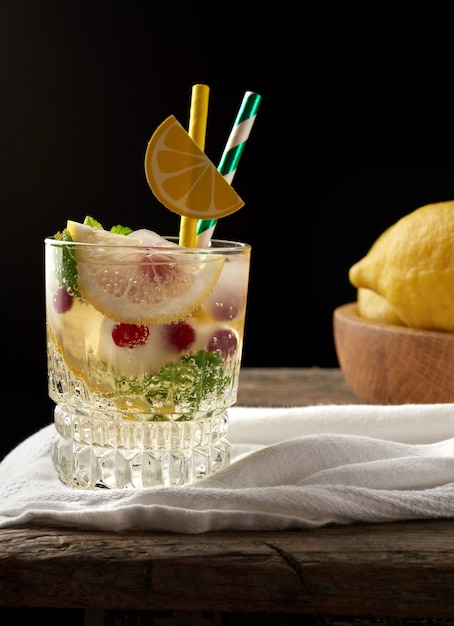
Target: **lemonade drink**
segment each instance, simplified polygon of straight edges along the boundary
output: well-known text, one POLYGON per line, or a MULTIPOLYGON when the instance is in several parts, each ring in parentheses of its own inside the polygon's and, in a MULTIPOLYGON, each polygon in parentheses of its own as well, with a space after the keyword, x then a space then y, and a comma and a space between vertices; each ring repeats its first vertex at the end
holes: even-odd
POLYGON ((208 248, 185 248, 148 230, 127 233, 112 233, 99 227, 69 222, 63 233, 45 241, 46 311, 49 395, 55 403, 55 435, 52 445, 52 459, 59 478, 65 485, 82 488, 133 488, 190 484, 217 471, 230 463, 230 446, 227 438, 228 408, 236 402, 242 349, 249 271, 250 245, 214 240, 208 248))

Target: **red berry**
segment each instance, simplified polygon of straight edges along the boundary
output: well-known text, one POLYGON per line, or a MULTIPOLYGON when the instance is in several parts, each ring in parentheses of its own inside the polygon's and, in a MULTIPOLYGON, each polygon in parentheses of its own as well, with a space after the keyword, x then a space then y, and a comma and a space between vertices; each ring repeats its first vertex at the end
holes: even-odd
POLYGON ((207 350, 210 352, 218 351, 224 360, 233 355, 237 351, 238 341, 236 335, 231 329, 219 329, 213 334, 208 343, 207 350))
POLYGON ((112 338, 115 344, 119 347, 126 347, 131 348, 143 345, 147 342, 150 332, 148 326, 123 323, 120 323, 115 325, 112 331, 112 338))
POLYGON ((170 324, 165 328, 168 342, 179 351, 187 349, 195 340, 195 330, 191 325, 184 321, 170 324))
POLYGON ((53 302, 54 310, 58 313, 64 313, 71 309, 73 302, 73 297, 67 290, 63 288, 59 288, 54 294, 53 298, 53 302))

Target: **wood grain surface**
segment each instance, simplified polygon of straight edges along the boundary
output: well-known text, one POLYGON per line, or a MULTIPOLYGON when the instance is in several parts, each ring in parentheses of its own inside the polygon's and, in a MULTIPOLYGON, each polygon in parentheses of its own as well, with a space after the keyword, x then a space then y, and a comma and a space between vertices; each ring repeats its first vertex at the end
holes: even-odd
POLYGON ((271 613, 428 618, 433 616, 454 619, 454 524, 448 521, 433 520, 429 522, 415 522, 337 527, 306 531, 205 533, 193 536, 149 532, 107 533, 46 528, 5 529, 0 532, 0 606, 35 606, 83 608, 119 611, 132 608, 142 611, 160 610, 271 613))
POLYGON ((351 303, 334 310, 334 335, 339 362, 350 389, 366 402, 385 404, 428 403, 454 403, 454 333, 413 329, 402 326, 371 322, 363 319, 358 315, 356 303, 351 303))
POLYGON ((300 406, 322 404, 356 404, 364 402, 350 390, 340 369, 336 368, 270 368, 245 368, 241 370, 237 406, 258 406, 269 407, 300 406))

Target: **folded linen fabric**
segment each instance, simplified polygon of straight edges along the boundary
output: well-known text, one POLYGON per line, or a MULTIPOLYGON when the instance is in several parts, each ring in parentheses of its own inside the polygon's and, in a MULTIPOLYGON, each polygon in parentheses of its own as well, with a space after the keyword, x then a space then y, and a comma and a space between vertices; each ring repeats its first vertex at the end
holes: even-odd
POLYGON ((279 530, 358 522, 376 522, 443 517, 454 517, 454 404, 385 406, 369 405, 324 405, 288 408, 255 408, 235 407, 230 410, 229 438, 232 444, 232 465, 205 480, 188 487, 164 487, 135 490, 73 490, 62 485, 57 478, 49 456, 53 425, 47 426, 24 441, 8 454, 0 464, 0 527, 19 525, 52 525, 107 530, 143 529, 189 533, 228 529, 279 530))

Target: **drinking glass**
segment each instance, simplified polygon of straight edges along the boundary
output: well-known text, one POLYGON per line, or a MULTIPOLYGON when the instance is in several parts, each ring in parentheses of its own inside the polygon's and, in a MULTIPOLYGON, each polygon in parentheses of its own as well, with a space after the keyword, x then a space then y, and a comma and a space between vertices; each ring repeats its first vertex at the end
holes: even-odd
POLYGON ((45 272, 48 381, 49 396, 55 402, 54 419, 55 432, 51 447, 52 460, 59 479, 69 487, 91 489, 189 485, 229 465, 228 410, 237 400, 248 287, 251 247, 244 243, 215 240, 206 248, 182 248, 170 237, 173 247, 125 246, 71 242, 48 237, 45 241, 45 272), (182 317, 182 305, 188 309, 182 317))

